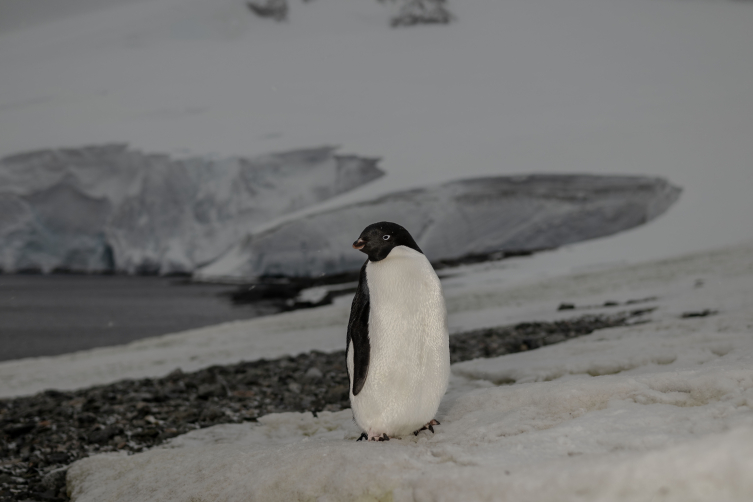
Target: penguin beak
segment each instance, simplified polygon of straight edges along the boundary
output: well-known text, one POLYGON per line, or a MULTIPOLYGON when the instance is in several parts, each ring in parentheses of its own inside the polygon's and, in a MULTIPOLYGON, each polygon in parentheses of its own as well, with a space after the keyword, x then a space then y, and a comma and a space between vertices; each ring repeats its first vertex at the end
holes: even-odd
POLYGON ((353 248, 359 250, 363 249, 366 243, 364 240, 359 238, 359 239, 352 244, 353 248))

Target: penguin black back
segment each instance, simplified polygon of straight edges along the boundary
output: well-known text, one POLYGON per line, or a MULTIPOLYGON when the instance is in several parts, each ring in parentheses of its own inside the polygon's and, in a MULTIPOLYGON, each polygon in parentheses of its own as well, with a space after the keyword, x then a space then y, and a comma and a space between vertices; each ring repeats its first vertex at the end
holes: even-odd
POLYGON ((368 372, 370 356, 370 345, 368 333, 370 306, 368 285, 366 277, 366 267, 367 261, 361 268, 358 287, 352 303, 347 332, 346 351, 346 367, 347 365, 347 352, 350 348, 352 343, 354 364, 353 373, 350 377, 353 395, 358 395, 365 383, 368 372))

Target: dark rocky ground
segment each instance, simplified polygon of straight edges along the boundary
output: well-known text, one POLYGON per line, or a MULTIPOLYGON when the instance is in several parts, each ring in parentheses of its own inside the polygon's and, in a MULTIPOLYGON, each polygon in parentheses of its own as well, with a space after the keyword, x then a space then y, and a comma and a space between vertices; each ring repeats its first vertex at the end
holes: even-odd
MULTIPOLYGON (((315 351, 297 356, 211 367, 192 373, 182 373, 179 369, 164 378, 130 380, 69 392, 50 390, 28 397, 0 400, 0 501, 23 500, 66 501, 65 467, 76 460, 96 453, 123 450, 132 453, 143 451, 188 431, 218 424, 251 421, 268 413, 292 411, 335 411, 348 408, 348 383, 343 352, 325 353, 315 351)), ((450 340, 451 360, 455 362, 528 350, 590 333, 594 330, 643 322, 651 308, 607 315, 585 315, 565 321, 524 323, 513 326, 479 330, 453 335, 450 340)))

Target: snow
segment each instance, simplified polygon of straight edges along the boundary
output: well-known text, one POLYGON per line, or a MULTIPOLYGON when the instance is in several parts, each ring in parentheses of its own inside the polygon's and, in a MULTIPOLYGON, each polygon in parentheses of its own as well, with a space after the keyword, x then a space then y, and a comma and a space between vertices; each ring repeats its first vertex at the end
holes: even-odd
POLYGON ((369 182, 383 175, 375 159, 338 155, 333 147, 310 148, 249 158, 172 158, 166 155, 141 153, 122 144, 30 152, 0 159, 0 269, 11 271, 37 269, 46 272, 59 268, 86 271, 155 272, 159 273, 190 272, 197 266, 213 259, 253 229, 277 217, 317 203, 369 182))
MULTIPOLYGON (((667 501, 748 500, 751 493, 751 447, 753 436, 749 429, 741 428, 663 447, 632 446, 624 452, 608 452, 610 446, 626 446, 631 430, 612 434, 619 439, 608 445, 596 445, 595 452, 572 451, 579 438, 588 434, 588 426, 610 427, 627 403, 617 403, 613 408, 585 419, 569 418, 547 430, 529 433, 539 441, 527 441, 515 435, 487 438, 470 446, 447 439, 459 429, 447 430, 430 439, 391 441, 386 444, 354 444, 346 411, 331 415, 324 412, 319 420, 308 417, 280 417, 263 424, 255 435, 238 431, 242 426, 216 432, 221 444, 175 450, 162 449, 131 457, 96 457, 76 463, 69 472, 68 481, 76 501, 101 500, 259 500, 370 500, 419 501, 488 500, 521 501, 663 500, 667 501), (473 457, 482 450, 499 452, 493 458, 473 457), (543 451, 551 452, 550 458, 530 462, 543 451), (538 446, 525 459, 518 453, 538 446)), ((602 439, 605 434, 594 430, 593 437, 602 439)), ((477 422, 476 431, 489 424, 477 422)), ((676 442, 683 433, 671 436, 676 442)), ((634 405, 642 411, 651 407, 634 405)), ((652 416, 656 423, 662 417, 652 416)))
MULTIPOLYGON (((747 2, 650 0, 469 0, 448 5, 458 20, 446 26, 389 30, 387 7, 375 1, 325 0, 292 5, 288 24, 256 19, 236 0, 144 0, 104 6, 55 19, 55 8, 23 30, 0 25, 0 156, 31 150, 124 142, 139 150, 180 156, 247 157, 311 145, 340 144, 349 152, 381 157, 389 176, 309 209, 318 212, 404 190, 469 177, 541 173, 588 173, 662 177, 683 188, 683 195, 667 214, 633 230, 535 256, 453 269, 443 278, 452 331, 573 315, 555 311, 561 300, 587 305, 657 296, 654 323, 606 331, 532 352, 457 365, 435 435, 379 444, 355 443, 350 413, 267 416, 260 423, 212 428, 175 439, 173 446, 130 457, 94 457, 72 466, 70 481, 76 500, 264 499, 523 500, 751 500, 753 493, 750 375, 752 198, 750 194, 753 122, 749 83, 753 80, 753 10, 747 2), (679 319, 684 310, 719 309, 716 317, 679 319), (574 355, 571 344, 594 357, 574 355)), ((344 296, 335 305, 150 339, 126 346, 0 364, 1 395, 26 394, 50 387, 71 388, 131 377, 164 375, 178 365, 186 369, 307 350, 342 349, 348 306, 344 296)))
POLYGON ((608 235, 646 223, 664 213, 679 197, 681 191, 664 180, 655 178, 581 175, 532 175, 511 177, 490 177, 461 180, 427 188, 391 193, 377 199, 364 201, 300 218, 249 236, 212 263, 198 269, 193 276, 201 279, 253 277, 275 275, 314 277, 358 270, 364 258, 350 247, 365 226, 364 222, 397 221, 409 230, 430 261, 434 262, 476 255, 549 249, 584 240, 608 235))
POLYGON ((533 351, 454 364, 450 386, 440 408, 435 436, 427 432, 384 443, 355 443, 358 433, 349 410, 339 412, 271 414, 254 423, 216 426, 182 435, 161 448, 132 456, 98 455, 75 463, 68 472, 68 485, 76 502, 115 500, 294 500, 514 500, 519 501, 750 500, 753 490, 753 243, 723 250, 557 278, 521 288, 564 286, 581 292, 573 298, 580 305, 594 295, 625 294, 652 289, 658 296, 654 322, 602 331, 533 351), (682 319, 681 313, 703 307, 720 310, 715 316, 682 319))

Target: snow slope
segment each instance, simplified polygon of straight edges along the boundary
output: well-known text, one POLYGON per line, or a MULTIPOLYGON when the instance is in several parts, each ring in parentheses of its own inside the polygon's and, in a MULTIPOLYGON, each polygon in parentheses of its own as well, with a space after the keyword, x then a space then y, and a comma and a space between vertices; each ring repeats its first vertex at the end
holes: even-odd
POLYGON ((320 202, 383 176, 376 159, 338 155, 333 147, 310 148, 249 158, 172 158, 166 155, 146 154, 123 145, 106 145, 84 148, 37 151, 0 158, 0 270, 11 271, 37 269, 48 272, 56 268, 89 271, 151 272, 155 273, 188 272, 216 257, 250 231, 274 218, 320 202))
POLYGON ((529 352, 455 364, 449 390, 438 412, 439 428, 434 436, 427 432, 386 443, 359 443, 349 410, 336 413, 267 415, 256 424, 223 425, 193 432, 177 438, 164 447, 133 456, 101 455, 79 461, 68 471, 68 485, 74 501, 225 500, 392 500, 639 501, 751 500, 753 493, 753 243, 723 250, 573 276, 517 288, 524 298, 532 290, 571 289, 578 303, 596 295, 652 291, 660 295, 655 323, 606 330, 529 352), (703 318, 681 318, 683 312, 701 308, 719 308, 719 314, 703 318))
POLYGON ((655 178, 579 175, 531 175, 512 177, 491 177, 461 180, 436 186, 388 194, 380 198, 344 206, 337 209, 300 218, 249 236, 235 245, 215 261, 197 270, 194 276, 204 279, 216 277, 237 278, 276 275, 312 277, 358 270, 365 259, 350 247, 366 224, 382 221, 395 221, 407 227, 431 262, 507 252, 536 251, 612 234, 649 222, 666 211, 679 197, 681 191, 664 180, 655 178))

